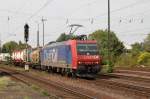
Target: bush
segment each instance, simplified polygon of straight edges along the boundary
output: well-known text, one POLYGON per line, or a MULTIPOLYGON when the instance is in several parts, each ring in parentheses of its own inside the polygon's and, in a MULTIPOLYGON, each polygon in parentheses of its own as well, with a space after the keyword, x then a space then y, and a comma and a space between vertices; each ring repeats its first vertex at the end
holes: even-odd
POLYGON ((119 57, 118 58, 115 64, 115 66, 120 67, 133 67, 139 64, 137 62, 137 57, 132 55, 131 53, 125 53, 123 54, 119 57))
POLYGON ((150 53, 148 52, 143 52, 139 55, 138 60, 137 62, 141 65, 150 66, 150 53))

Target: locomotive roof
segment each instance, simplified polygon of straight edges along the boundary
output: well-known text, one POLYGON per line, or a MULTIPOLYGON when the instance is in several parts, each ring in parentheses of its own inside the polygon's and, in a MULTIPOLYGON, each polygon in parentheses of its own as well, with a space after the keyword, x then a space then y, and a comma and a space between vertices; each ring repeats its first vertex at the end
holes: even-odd
POLYGON ((69 41, 77 41, 77 43, 96 43, 96 41, 94 40, 70 40, 66 41, 60 42, 55 42, 44 46, 43 48, 51 47, 63 45, 67 45, 68 42, 69 44, 69 41))
POLYGON ((66 44, 67 41, 62 41, 64 42, 57 42, 49 44, 44 46, 43 48, 46 48, 52 46, 57 46, 66 44))

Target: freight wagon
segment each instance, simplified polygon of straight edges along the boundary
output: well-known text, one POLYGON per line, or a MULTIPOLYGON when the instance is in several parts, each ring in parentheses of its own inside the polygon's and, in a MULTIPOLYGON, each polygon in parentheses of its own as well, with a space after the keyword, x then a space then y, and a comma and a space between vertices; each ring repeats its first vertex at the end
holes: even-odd
POLYGON ((53 43, 42 48, 40 54, 41 68, 45 70, 45 69, 48 70, 63 73, 61 74, 67 73, 68 75, 84 77, 93 77, 99 72, 101 68, 100 63, 101 65, 101 58, 99 55, 97 47, 96 41, 92 40, 68 40, 68 41, 53 43))
POLYGON ((30 55, 29 54, 30 60, 31 58, 30 64, 32 68, 40 68, 40 63, 41 65, 40 60, 40 52, 41 48, 40 47, 38 48, 32 49, 32 51, 30 55))
POLYGON ((12 56, 12 60, 15 66, 16 65, 24 66, 24 63, 25 65, 27 54, 28 56, 28 62, 32 61, 31 60, 30 56, 29 58, 31 52, 33 51, 31 49, 27 49, 27 51, 26 53, 26 49, 22 49, 24 50, 17 50, 13 52, 11 58, 12 56))
POLYGON ((10 54, 8 53, 0 53, 0 62, 4 62, 8 61, 9 57, 10 59, 10 54))

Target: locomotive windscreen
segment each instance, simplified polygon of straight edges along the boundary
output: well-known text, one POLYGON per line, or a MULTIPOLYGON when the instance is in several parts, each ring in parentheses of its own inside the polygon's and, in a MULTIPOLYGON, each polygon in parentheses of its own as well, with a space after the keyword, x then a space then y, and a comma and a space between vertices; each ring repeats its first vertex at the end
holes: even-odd
POLYGON ((77 44, 77 51, 78 55, 98 55, 98 51, 97 44, 77 44))

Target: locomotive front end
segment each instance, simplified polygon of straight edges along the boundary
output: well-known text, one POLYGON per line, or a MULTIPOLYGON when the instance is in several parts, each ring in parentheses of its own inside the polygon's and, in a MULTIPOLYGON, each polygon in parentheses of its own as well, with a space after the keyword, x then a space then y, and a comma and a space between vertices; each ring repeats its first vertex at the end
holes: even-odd
POLYGON ((96 75, 101 69, 101 65, 100 67, 101 62, 101 58, 99 54, 99 51, 98 50, 96 41, 79 41, 81 42, 77 42, 77 68, 78 66, 77 71, 77 75, 81 77, 92 77, 96 75))

